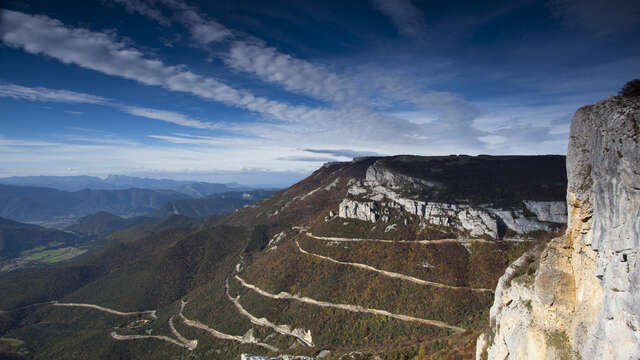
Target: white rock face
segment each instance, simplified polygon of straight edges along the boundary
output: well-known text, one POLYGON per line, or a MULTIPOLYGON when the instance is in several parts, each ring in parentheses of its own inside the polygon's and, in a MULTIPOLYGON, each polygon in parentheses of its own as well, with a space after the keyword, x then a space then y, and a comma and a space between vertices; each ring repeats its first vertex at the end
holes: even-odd
POLYGON ((395 173, 377 164, 373 164, 367 169, 365 178, 362 182, 352 178, 348 182, 347 198, 342 201, 339 208, 339 217, 356 219, 374 222, 380 220, 384 222, 389 221, 388 212, 381 216, 379 208, 383 207, 400 209, 407 213, 421 218, 424 223, 438 226, 451 227, 475 237, 486 236, 493 238, 498 238, 498 224, 501 222, 518 234, 524 234, 537 230, 551 230, 551 226, 546 222, 566 222, 566 210, 563 202, 552 202, 524 201, 524 205, 538 218, 529 218, 525 217, 522 210, 507 210, 493 209, 487 206, 473 207, 463 204, 454 204, 422 201, 417 199, 403 198, 396 190, 407 186, 419 189, 426 187, 438 187, 438 184, 395 173), (357 200, 352 198, 365 199, 369 201, 357 200))
POLYGON ((566 206, 565 202, 553 201, 533 201, 525 200, 523 202, 527 209, 536 215, 537 219, 541 221, 559 223, 567 223, 567 217, 566 206))
POLYGON ((534 231, 540 230, 547 231, 551 230, 551 226, 536 219, 525 217, 522 211, 510 211, 490 209, 490 211, 503 221, 506 226, 518 234, 525 234, 534 231))
MULTIPOLYGON (((489 359, 580 359, 584 360, 613 359, 640 359, 640 98, 613 97, 599 103, 579 109, 573 119, 567 160, 568 182, 567 204, 568 208, 568 229, 563 237, 552 240, 542 254, 533 284, 507 286, 504 282, 499 282, 491 312, 492 334, 487 334, 488 342, 487 354, 489 359)), ((541 216, 535 209, 540 207, 534 204, 529 210, 541 216)), ((480 340, 476 351, 481 353, 482 345, 480 340)), ((550 206, 548 214, 553 212, 550 206)))
POLYGON ((470 231, 470 236, 478 236, 487 235, 493 238, 498 238, 498 231, 496 218, 483 209, 478 209, 468 208, 458 213, 458 218, 462 227, 466 230, 470 231))
POLYGON ((378 207, 377 203, 373 201, 365 202, 361 202, 353 200, 348 199, 344 199, 339 206, 339 217, 346 218, 352 218, 361 220, 366 221, 375 222, 379 219, 378 207))
POLYGON ((433 187, 437 187, 436 183, 392 172, 386 168, 373 163, 367 170, 365 176, 365 181, 376 183, 395 189, 399 188, 406 185, 410 185, 416 188, 420 188, 424 186, 433 187))

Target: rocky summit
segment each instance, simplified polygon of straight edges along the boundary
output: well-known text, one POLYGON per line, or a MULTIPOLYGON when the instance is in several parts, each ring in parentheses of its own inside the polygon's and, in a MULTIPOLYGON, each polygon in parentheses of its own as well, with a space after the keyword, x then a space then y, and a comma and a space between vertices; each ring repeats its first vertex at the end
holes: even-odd
POLYGON ((500 279, 491 311, 491 330, 480 337, 477 346, 477 359, 638 359, 640 351, 640 291, 638 287, 640 272, 638 248, 640 244, 640 98, 618 96, 578 110, 573 118, 567 162, 568 180, 567 202, 568 208, 568 228, 564 235, 554 239, 545 247, 528 252, 515 262, 500 279))

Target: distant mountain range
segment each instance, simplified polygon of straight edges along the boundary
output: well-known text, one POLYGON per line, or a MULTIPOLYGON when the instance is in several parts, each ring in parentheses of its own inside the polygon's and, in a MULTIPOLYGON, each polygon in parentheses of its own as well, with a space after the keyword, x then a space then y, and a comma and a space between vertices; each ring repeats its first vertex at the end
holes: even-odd
POLYGON ((122 216, 135 216, 149 213, 156 210, 165 203, 171 200, 190 197, 185 194, 170 190, 129 189, 123 190, 91 190, 87 189, 73 192, 57 190, 53 188, 0 185, 0 216, 22 222, 37 222, 50 221, 55 219, 76 218, 101 211, 105 211, 122 216))
POLYGON ((181 215, 193 218, 200 218, 212 216, 230 212, 248 205, 252 205, 263 199, 272 195, 276 191, 270 190, 253 190, 255 191, 235 192, 229 192, 214 194, 203 198, 191 199, 178 199, 169 201, 151 215, 155 217, 163 217, 173 215, 181 215))
POLYGON ((194 197, 201 197, 221 192, 249 190, 249 188, 233 183, 226 184, 218 183, 212 183, 193 181, 181 181, 166 179, 158 179, 134 177, 119 175, 110 175, 103 179, 98 177, 82 175, 84 176, 19 176, 0 178, 0 184, 22 186, 46 187, 66 191, 77 191, 86 189, 101 190, 121 190, 133 188, 156 190, 171 190, 185 194, 194 197))
POLYGON ((106 212, 117 216, 126 217, 140 216, 144 215, 159 218, 170 215, 182 215, 190 217, 205 217, 225 213, 256 202, 274 192, 267 190, 239 191, 228 191, 199 198, 187 194, 188 190, 193 193, 205 193, 213 190, 216 185, 221 190, 225 185, 220 184, 192 183, 183 187, 181 192, 174 190, 158 190, 134 188, 114 190, 103 190, 87 189, 76 191, 66 191, 44 187, 0 185, 0 216, 17 221, 34 223, 51 227, 59 227, 69 225, 81 217, 102 212, 106 212))
POLYGON ((225 214, 248 205, 252 205, 273 194, 272 190, 256 190, 244 192, 229 192, 211 195, 203 198, 187 199, 178 199, 169 201, 156 210, 144 216, 138 216, 125 218, 103 211, 80 218, 75 222, 64 229, 83 236, 103 237, 124 229, 132 228, 142 224, 151 224, 137 228, 144 229, 148 227, 155 228, 171 217, 172 226, 177 226, 174 222, 178 219, 191 225, 191 219, 200 219, 225 214))

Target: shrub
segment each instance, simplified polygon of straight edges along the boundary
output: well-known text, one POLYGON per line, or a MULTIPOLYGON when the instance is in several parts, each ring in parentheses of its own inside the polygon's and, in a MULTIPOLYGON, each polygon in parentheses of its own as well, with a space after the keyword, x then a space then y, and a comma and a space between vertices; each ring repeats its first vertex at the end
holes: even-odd
POLYGON ((640 96, 640 79, 633 79, 625 84, 621 90, 619 91, 619 95, 625 97, 635 97, 640 96))

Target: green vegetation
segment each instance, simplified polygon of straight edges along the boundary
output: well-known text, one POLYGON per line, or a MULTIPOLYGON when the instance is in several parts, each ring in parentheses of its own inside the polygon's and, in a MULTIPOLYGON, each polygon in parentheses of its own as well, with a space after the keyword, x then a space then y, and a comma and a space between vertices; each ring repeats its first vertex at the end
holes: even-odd
POLYGON ((23 345, 24 345, 24 341, 20 340, 21 339, 8 338, 0 337, 0 342, 4 342, 9 344, 9 346, 14 347, 19 347, 23 345))
POLYGON ((29 224, 25 224, 6 219, 0 218, 0 260, 4 260, 21 256, 24 256, 23 252, 30 250, 35 252, 43 250, 47 248, 54 248, 62 246, 72 246, 81 243, 81 239, 74 235, 69 233, 57 230, 44 228, 39 226, 29 224))
POLYGON ((49 264, 68 260, 84 253, 88 251, 85 249, 81 249, 73 247, 66 247, 50 250, 46 250, 33 252, 22 258, 26 261, 32 262, 36 262, 49 263, 49 264))

